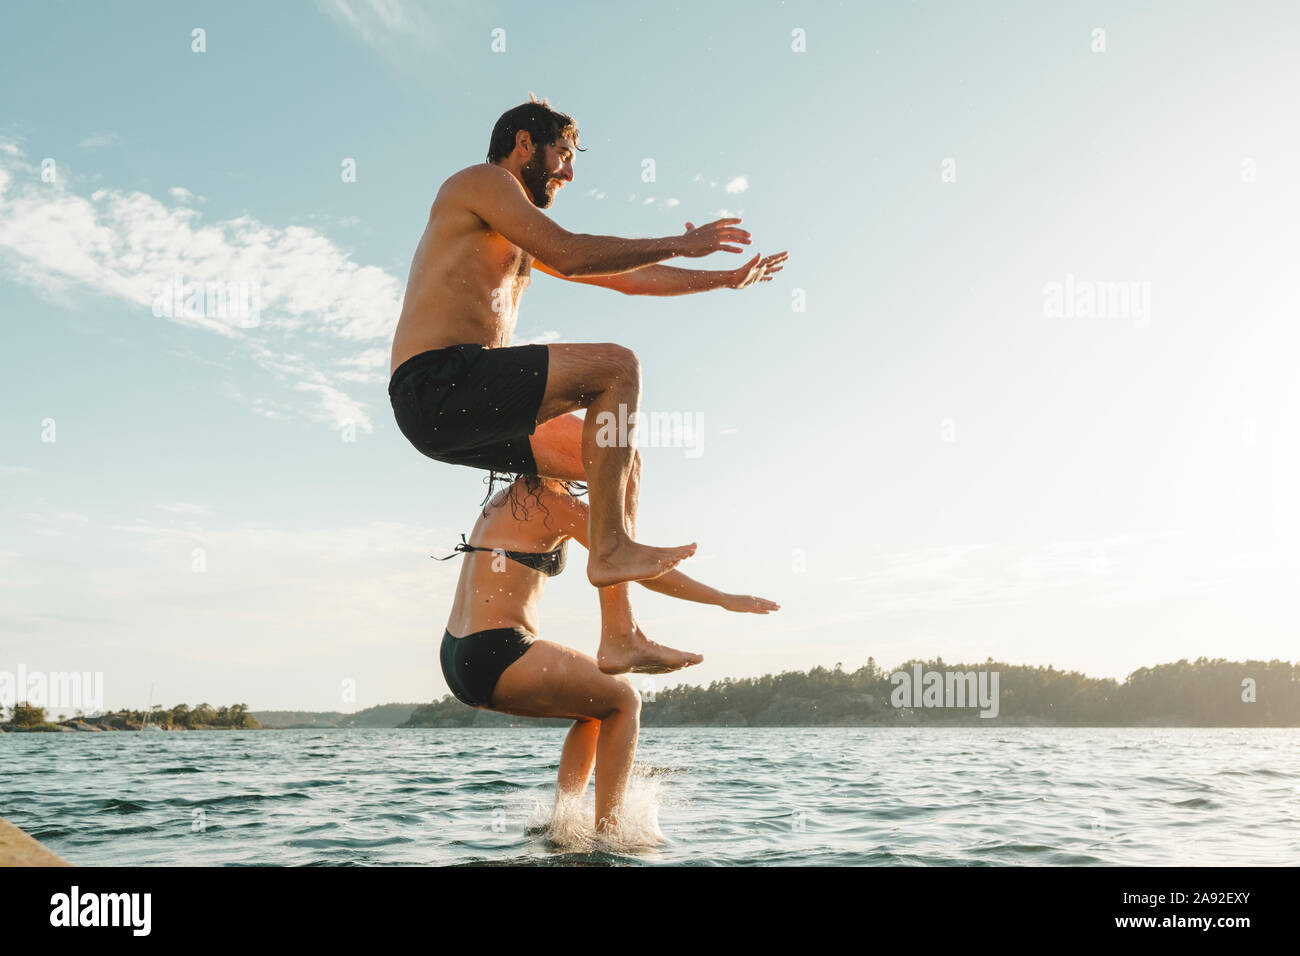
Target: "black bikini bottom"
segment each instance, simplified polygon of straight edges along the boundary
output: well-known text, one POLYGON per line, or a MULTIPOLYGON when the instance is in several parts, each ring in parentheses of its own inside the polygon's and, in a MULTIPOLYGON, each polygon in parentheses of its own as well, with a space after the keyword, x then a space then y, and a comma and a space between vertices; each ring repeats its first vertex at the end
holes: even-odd
POLYGON ((440 650, 441 665, 444 677, 453 695, 468 706, 490 708, 494 689, 502 673, 528 650, 535 638, 527 631, 520 628, 497 628, 474 633, 458 638, 445 631, 440 650))

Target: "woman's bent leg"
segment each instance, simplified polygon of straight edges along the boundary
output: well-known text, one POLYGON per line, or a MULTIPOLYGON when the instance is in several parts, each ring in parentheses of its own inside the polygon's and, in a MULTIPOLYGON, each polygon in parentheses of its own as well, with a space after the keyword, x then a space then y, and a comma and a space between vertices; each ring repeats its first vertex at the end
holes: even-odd
POLYGON ((597 754, 597 745, 601 721, 593 718, 576 720, 566 737, 561 756, 557 782, 557 804, 563 799, 579 799, 585 792, 597 754))
POLYGON ((492 695, 492 709, 508 713, 536 717, 561 717, 599 721, 595 762, 595 807, 597 828, 613 825, 631 773, 639 730, 640 696, 627 678, 603 673, 593 658, 549 641, 536 640, 527 652, 504 671, 492 695))

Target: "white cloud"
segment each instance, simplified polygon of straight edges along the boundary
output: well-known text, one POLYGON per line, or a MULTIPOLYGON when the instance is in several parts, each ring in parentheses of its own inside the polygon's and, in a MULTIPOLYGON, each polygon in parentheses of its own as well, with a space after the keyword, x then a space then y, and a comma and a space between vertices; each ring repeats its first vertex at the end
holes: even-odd
MULTIPOLYGON (((307 416, 336 428, 342 416, 367 433, 374 429, 363 405, 346 394, 345 384, 374 381, 373 377, 359 377, 357 366, 326 371, 300 353, 288 354, 284 346, 291 332, 296 347, 318 354, 390 339, 401 306, 402 284, 381 267, 357 265, 349 254, 316 230, 299 226, 277 228, 247 216, 207 224, 196 209, 169 205, 147 194, 100 188, 86 198, 64 183, 44 184, 26 161, 0 158, 0 255, 15 277, 54 295, 81 288, 137 305, 144 321, 157 321, 152 310, 161 290, 179 276, 185 284, 246 283, 256 288, 261 316, 256 324, 201 313, 165 319, 235 341, 256 362, 290 388, 315 397, 307 416)), ((367 352, 363 370, 376 367, 373 350, 367 352)), ((172 196, 188 199, 189 191, 174 186, 172 196)))
MULTIPOLYGON (((341 28, 357 36, 387 60, 395 64, 418 69, 420 65, 418 54, 432 49, 436 35, 435 25, 427 5, 411 0, 316 0, 316 6, 341 28)), ((439 13, 447 14, 447 1, 439 3, 439 13)))
POLYGON ((1224 555, 1191 547, 1178 532, 1134 532, 1095 540, 1048 542, 1023 551, 1004 544, 955 545, 874 556, 866 560, 866 571, 841 580, 854 582, 864 610, 859 615, 864 618, 880 614, 916 613, 1022 604, 1057 593, 1078 606, 1109 605, 1228 594, 1258 578, 1269 565, 1266 557, 1250 554, 1224 555))
POLYGON ((194 194, 184 187, 173 187, 168 191, 172 198, 180 202, 188 202, 194 198, 194 194))
MULTIPOLYGON (((282 664, 304 653, 335 654, 341 661, 353 659, 358 645, 403 641, 421 648, 428 639, 429 616, 447 611, 460 568, 458 562, 435 562, 428 556, 449 554, 461 527, 434 527, 417 520, 330 522, 317 527, 280 527, 254 521, 229 522, 166 515, 159 520, 142 517, 93 524, 89 529, 64 527, 78 552, 64 561, 33 561, 30 556, 0 551, 0 616, 58 606, 58 596, 69 592, 79 596, 78 615, 120 618, 128 647, 148 646, 148 635, 166 629, 178 606, 194 616, 186 631, 196 640, 175 652, 191 660, 213 653, 208 641, 222 635, 220 655, 250 659, 262 654, 282 664), (204 549, 205 573, 192 571, 194 548, 204 549), (10 584, 21 585, 21 592, 9 592, 10 584)), ((57 544, 44 543, 43 553, 58 554, 57 544)))
POLYGON ((337 387, 324 383, 301 381, 294 386, 297 390, 311 392, 318 397, 317 413, 312 416, 314 420, 336 428, 346 424, 363 427, 368 431, 372 430, 369 418, 364 411, 363 406, 337 387))
POLYGON ((665 205, 669 207, 674 207, 679 205, 679 200, 675 198, 670 198, 665 201, 665 205))
POLYGON ((184 514, 205 515, 209 513, 207 506, 194 503, 184 502, 176 502, 172 503, 160 503, 155 506, 159 509, 170 513, 179 514, 184 514))
POLYGON ((388 382, 391 351, 389 347, 375 347, 340 359, 335 364, 337 369, 336 376, 339 380, 361 384, 384 385, 388 382))
POLYGON ((106 149, 121 145, 125 142, 120 135, 111 131, 90 133, 77 144, 79 148, 90 150, 106 149))
POLYGON ((535 336, 521 339, 511 343, 512 345, 543 344, 547 344, 561 340, 561 334, 555 330, 547 330, 535 336))
POLYGON ((53 511, 44 513, 29 512, 22 516, 29 520, 42 523, 63 522, 72 522, 80 524, 88 523, 90 519, 85 515, 74 512, 53 511))
POLYGON ((727 193, 734 194, 745 193, 749 187, 749 182, 747 176, 742 175, 735 177, 728 182, 724 188, 727 193))

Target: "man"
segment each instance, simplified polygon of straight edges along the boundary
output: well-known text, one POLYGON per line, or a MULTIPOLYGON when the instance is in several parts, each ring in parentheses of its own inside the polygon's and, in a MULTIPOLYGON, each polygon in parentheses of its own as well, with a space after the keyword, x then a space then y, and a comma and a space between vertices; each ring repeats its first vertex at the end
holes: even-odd
MULTIPOLYGON (((635 482, 628 482, 639 456, 630 445, 602 445, 596 437, 605 414, 636 413, 640 398, 640 368, 632 351, 614 344, 508 346, 532 266, 554 276, 634 294, 670 295, 751 285, 780 270, 785 254, 754 258, 737 270, 711 271, 677 269, 656 264, 674 256, 699 257, 718 251, 737 253, 751 240, 736 218, 725 218, 665 239, 631 239, 570 233, 541 212, 564 184, 571 181, 579 131, 571 118, 534 99, 503 114, 493 129, 487 161, 452 175, 439 190, 412 264, 391 355, 390 397, 399 428, 418 450, 435 460, 492 470, 587 482, 590 499, 588 578, 598 589, 658 577, 695 552, 696 546, 650 547, 632 539, 635 482), (569 413, 586 407, 585 420, 569 413)), ((603 628, 602 647, 616 672, 645 667, 682 666, 697 656, 651 644, 635 634, 612 637, 619 647, 607 647, 603 628)))

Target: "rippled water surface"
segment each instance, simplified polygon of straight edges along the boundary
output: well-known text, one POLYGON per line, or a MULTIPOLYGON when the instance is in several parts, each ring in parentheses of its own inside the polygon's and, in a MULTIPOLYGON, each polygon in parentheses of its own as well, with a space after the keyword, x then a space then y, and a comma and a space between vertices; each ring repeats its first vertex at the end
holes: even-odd
POLYGON ((488 730, 370 730, 250 732, 11 734, 0 737, 0 813, 73 863, 89 865, 348 865, 496 863, 923 865, 1015 864, 1202 865, 1300 864, 1300 730, 1178 729, 644 729, 629 803, 628 824, 640 837, 660 832, 664 842, 655 848, 602 847, 573 842, 565 828, 550 821, 563 728, 488 730))

